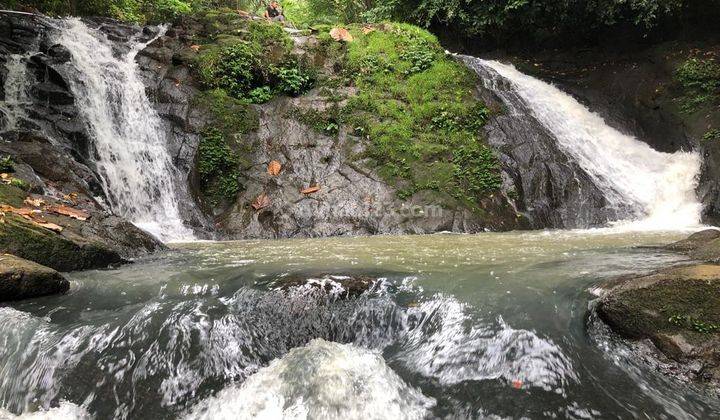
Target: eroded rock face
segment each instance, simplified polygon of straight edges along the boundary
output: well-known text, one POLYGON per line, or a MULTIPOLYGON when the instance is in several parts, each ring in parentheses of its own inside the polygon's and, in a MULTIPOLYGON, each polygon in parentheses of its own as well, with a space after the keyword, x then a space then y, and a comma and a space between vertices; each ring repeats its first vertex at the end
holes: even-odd
POLYGON ((608 283, 609 288, 597 305, 597 313, 614 331, 629 339, 649 339, 663 354, 679 363, 686 375, 699 381, 709 383, 716 387, 720 386, 720 265, 700 264, 661 270, 645 276, 628 276, 608 283))
POLYGON ((25 299, 66 292, 69 288, 69 282, 55 270, 15 256, 6 254, 0 255, 0 302, 25 299))

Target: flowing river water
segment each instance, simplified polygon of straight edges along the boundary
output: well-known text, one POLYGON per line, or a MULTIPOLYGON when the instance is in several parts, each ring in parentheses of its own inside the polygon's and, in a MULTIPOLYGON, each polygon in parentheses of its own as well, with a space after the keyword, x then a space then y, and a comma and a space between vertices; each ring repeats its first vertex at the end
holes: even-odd
POLYGON ((641 246, 668 243, 684 234, 594 230, 450 235, 192 243, 114 270, 71 273, 72 288, 68 295, 18 302, 0 308, 0 393, 0 418, 22 413, 31 418, 132 418, 136 419, 335 418, 358 419, 403 418, 707 418, 720 410, 720 403, 701 390, 661 374, 657 367, 630 357, 630 348, 613 338, 588 312, 597 282, 627 272, 641 272, 683 261, 683 256, 641 246), (344 298, 341 291, 322 292, 306 285, 278 291, 283 280, 300 278, 313 282, 332 282, 327 275, 366 275, 381 279, 360 297, 344 298))

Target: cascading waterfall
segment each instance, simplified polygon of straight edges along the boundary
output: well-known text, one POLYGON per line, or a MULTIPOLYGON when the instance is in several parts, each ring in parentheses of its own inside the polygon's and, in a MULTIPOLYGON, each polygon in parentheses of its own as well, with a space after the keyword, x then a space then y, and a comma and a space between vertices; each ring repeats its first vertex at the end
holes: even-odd
POLYGON ((699 154, 694 152, 661 153, 633 137, 622 133, 606 124, 604 120, 572 97, 554 86, 520 72, 512 66, 498 62, 463 56, 462 60, 473 69, 491 77, 483 77, 484 84, 502 99, 509 113, 521 113, 530 111, 539 122, 555 137, 561 150, 577 162, 590 176, 594 182, 603 192, 610 206, 622 213, 621 209, 631 208, 633 213, 628 220, 612 222, 617 226, 634 229, 660 230, 696 227, 700 224, 701 205, 698 201, 695 192, 701 161, 699 154), (498 88, 500 77, 510 83, 514 91, 510 92, 498 88), (523 102, 523 109, 516 109, 517 97, 523 102))
POLYGON ((0 110, 4 117, 3 129, 7 130, 12 130, 16 128, 20 118, 25 115, 24 107, 30 103, 28 98, 27 89, 27 68, 24 60, 28 57, 20 54, 9 55, 9 59, 6 64, 6 79, 4 85, 4 92, 5 96, 4 101, 0 102, 0 110))
POLYGON ((177 200, 176 172, 166 147, 166 141, 160 118, 148 99, 135 62, 135 56, 153 40, 145 42, 133 41, 129 46, 129 50, 120 54, 114 52, 111 41, 99 31, 91 29, 76 17, 62 21, 60 30, 56 31, 54 42, 64 46, 72 53, 73 74, 70 81, 70 87, 75 97, 77 106, 93 141, 97 167, 102 179, 103 187, 114 211, 126 217, 138 226, 166 241, 174 241, 192 239, 192 232, 184 226, 180 216, 177 200))

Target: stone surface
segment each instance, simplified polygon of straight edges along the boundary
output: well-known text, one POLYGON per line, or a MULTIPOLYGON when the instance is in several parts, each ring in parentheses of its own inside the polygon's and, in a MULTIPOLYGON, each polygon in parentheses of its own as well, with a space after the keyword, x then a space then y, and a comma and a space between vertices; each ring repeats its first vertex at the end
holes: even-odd
POLYGON ((669 250, 685 252, 694 251, 708 244, 714 240, 720 238, 720 230, 716 229, 706 229, 691 235, 687 238, 668 245, 665 248, 669 250))
POLYGON ((606 283, 607 290, 597 305, 597 312, 600 318, 619 334, 630 339, 649 339, 663 354, 679 363, 684 374, 698 381, 710 383, 718 390, 720 385, 720 265, 698 264, 664 269, 644 276, 628 276, 606 283), (710 328, 705 333, 702 328, 710 328))
POLYGON ((39 264, 8 254, 2 254, 0 257, 0 302, 25 299, 66 292, 69 288, 69 282, 61 275, 57 271, 39 264))

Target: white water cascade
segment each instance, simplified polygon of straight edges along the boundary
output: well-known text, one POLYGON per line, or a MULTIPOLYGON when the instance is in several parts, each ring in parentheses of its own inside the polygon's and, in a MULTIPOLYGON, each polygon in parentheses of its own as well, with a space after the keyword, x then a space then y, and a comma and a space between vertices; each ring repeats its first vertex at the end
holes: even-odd
POLYGON ((76 72, 69 82, 78 108, 93 142, 97 167, 102 179, 103 187, 114 211, 126 217, 135 224, 165 241, 178 241, 192 239, 192 232, 183 225, 179 211, 175 169, 172 164, 160 118, 147 97, 144 85, 138 75, 138 69, 135 60, 136 55, 151 42, 131 42, 129 50, 119 55, 113 51, 112 44, 103 33, 88 27, 76 17, 61 22, 62 26, 56 33, 54 41, 66 47, 72 54, 71 62, 76 72))
POLYGON ((24 108, 30 104, 27 92, 27 68, 24 60, 28 59, 26 55, 12 54, 6 63, 6 79, 4 85, 5 96, 4 101, 0 102, 0 112, 2 112, 4 117, 4 130, 12 130, 16 128, 20 119, 26 115, 24 108))
POLYGON ((695 192, 701 161, 700 154, 692 152, 661 153, 634 137, 622 133, 606 124, 602 117, 591 111, 572 97, 554 86, 520 72, 513 66, 494 61, 463 57, 464 61, 472 67, 480 67, 510 82, 516 95, 523 101, 527 109, 518 110, 506 96, 507 92, 493 89, 492 80, 485 80, 486 86, 494 91, 504 102, 509 113, 532 111, 536 119, 555 137, 561 150, 571 157, 584 169, 603 192, 610 205, 615 208, 631 206, 636 214, 633 219, 613 222, 615 226, 632 230, 660 230, 692 228, 700 225, 701 207, 695 192))

